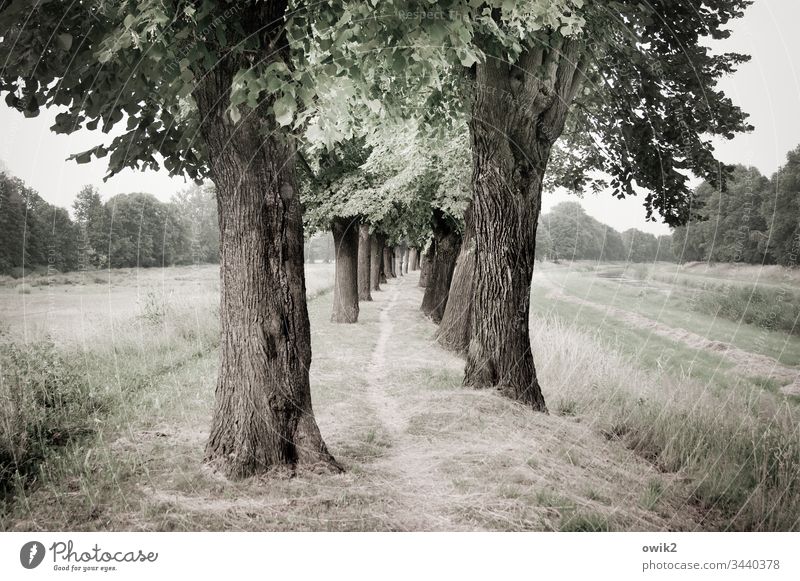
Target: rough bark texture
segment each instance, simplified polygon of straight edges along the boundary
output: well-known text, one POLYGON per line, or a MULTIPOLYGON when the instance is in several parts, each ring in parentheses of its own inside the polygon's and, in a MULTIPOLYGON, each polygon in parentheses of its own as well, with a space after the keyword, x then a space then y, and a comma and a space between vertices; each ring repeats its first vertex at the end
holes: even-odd
POLYGON ((433 230, 435 242, 435 253, 421 308, 424 313, 437 323, 441 321, 447 302, 452 276, 460 246, 460 236, 454 226, 439 209, 434 209, 433 230))
POLYGON ((371 236, 370 247, 370 287, 372 291, 380 291, 382 254, 382 249, 379 234, 376 233, 371 236))
POLYGON ((556 46, 527 50, 513 66, 493 57, 477 65, 471 117, 469 123, 473 161, 472 183, 474 195, 472 210, 476 257, 471 323, 472 334, 468 348, 464 384, 477 387, 496 386, 506 395, 541 411, 547 410, 536 375, 529 337, 530 286, 533 272, 536 227, 541 205, 542 182, 552 146, 562 131, 568 107, 579 84, 576 69, 579 58, 577 44, 567 41, 556 46))
POLYGON ((359 243, 359 226, 357 221, 350 218, 335 218, 332 223, 332 230, 335 252, 335 280, 331 321, 338 323, 357 323, 359 310, 358 298, 358 265, 359 243))
POLYGON ((404 272, 404 253, 403 246, 396 246, 394 250, 395 260, 395 267, 397 276, 403 276, 404 272))
POLYGON ((397 253, 395 247, 390 247, 389 250, 389 259, 390 267, 389 271, 394 279, 398 277, 397 271, 396 258, 397 253))
POLYGON ((359 301, 372 301, 370 281, 371 263, 371 241, 372 237, 369 232, 369 226, 366 224, 361 224, 359 230, 358 253, 358 297, 359 301))
POLYGON ((430 278, 430 275, 433 262, 433 258, 435 255, 435 240, 433 240, 430 245, 427 251, 423 253, 421 259, 420 270, 421 270, 419 282, 418 281, 419 286, 425 288, 427 285, 430 278))
POLYGON ((470 337, 475 267, 475 246, 471 210, 467 209, 465 216, 466 229, 453 274, 447 302, 441 322, 436 335, 437 341, 446 349, 460 353, 465 352, 468 348, 470 337))
POLYGON ((386 279, 394 278, 392 271, 392 251, 390 247, 386 246, 384 240, 383 255, 383 274, 386 279))
POLYGON ((409 252, 409 267, 412 272, 418 270, 419 264, 418 266, 419 257, 417 248, 412 247, 409 252))
POLYGON ((341 470, 326 448, 313 416, 308 373, 311 361, 310 329, 306 303, 303 258, 303 228, 301 208, 294 175, 294 140, 279 127, 263 127, 265 116, 248 110, 234 127, 227 114, 232 78, 241 63, 224 60, 208 73, 193 92, 201 118, 200 135, 208 152, 211 177, 216 186, 220 234, 220 361, 211 429, 205 452, 206 461, 229 477, 247 477, 275 467, 309 464, 341 470))

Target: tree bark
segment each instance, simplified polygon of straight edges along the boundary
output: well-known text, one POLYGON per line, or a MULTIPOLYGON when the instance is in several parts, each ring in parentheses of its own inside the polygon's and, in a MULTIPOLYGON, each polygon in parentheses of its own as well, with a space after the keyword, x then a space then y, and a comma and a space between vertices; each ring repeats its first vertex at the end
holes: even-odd
POLYGON ((396 265, 396 247, 391 247, 389 250, 390 272, 393 279, 398 277, 396 265))
POLYGON ((408 274, 409 270, 410 254, 409 248, 405 245, 403 248, 403 268, 404 274, 408 274))
POLYGON ((528 48, 513 65, 495 57, 475 66, 475 82, 469 126, 473 161, 472 184, 474 195, 472 211, 476 255, 471 320, 471 336, 468 348, 464 384, 476 387, 496 386, 506 395, 542 412, 547 409, 536 375, 529 334, 530 289, 534 265, 536 227, 540 211, 543 179, 553 144, 563 130, 566 114, 579 85, 578 64, 581 60, 578 41, 567 40, 550 47, 528 48))
POLYGON ((371 241, 372 237, 369 232, 369 224, 361 224, 359 228, 358 255, 358 301, 372 301, 370 290, 370 278, 371 268, 370 264, 371 258, 371 241))
POLYGON ((427 251, 422 254, 420 269, 421 270, 419 282, 419 286, 424 288, 427 287, 433 262, 433 258, 435 255, 435 240, 433 240, 430 245, 427 251))
POLYGON ((332 230, 335 252, 335 278, 332 315, 330 321, 338 323, 357 323, 359 310, 358 298, 358 265, 359 243, 359 229, 358 222, 354 219, 336 217, 332 222, 332 230))
POLYGON ((385 245, 384 241, 383 254, 383 273, 386 279, 393 278, 394 276, 392 272, 392 253, 391 248, 385 245))
POLYGON ((404 268, 403 259, 404 261, 403 245, 395 246, 394 252, 396 273, 398 277, 403 276, 404 272, 403 273, 404 268))
POLYGON ((452 276, 460 246, 460 237, 455 227, 444 215, 439 209, 434 209, 433 230, 436 248, 430 273, 423 299, 421 310, 437 324, 441 321, 447 302, 452 276))
POLYGON ((249 477, 277 466, 315 465, 341 471, 323 442, 313 414, 308 373, 312 358, 304 278, 302 212, 294 174, 295 145, 291 135, 276 126, 266 126, 269 115, 247 109, 234 127, 227 114, 233 75, 241 63, 222 61, 196 87, 193 94, 202 120, 199 133, 207 150, 211 177, 216 186, 220 239, 220 332, 219 369, 210 435, 205 450, 205 461, 231 478, 249 477))
POLYGON ((412 247, 409 252, 409 259, 410 271, 414 271, 418 270, 418 251, 416 247, 412 247))
POLYGON ((382 253, 380 234, 376 233, 371 236, 370 251, 370 287, 372 291, 380 291, 381 275, 382 253))
POLYGON ((440 325, 437 331, 436 338, 440 345, 449 350, 459 353, 463 353, 467 350, 471 334, 471 317, 473 298, 473 288, 475 269, 475 251, 474 230, 470 208, 465 214, 466 229, 453 274, 447 302, 440 325))

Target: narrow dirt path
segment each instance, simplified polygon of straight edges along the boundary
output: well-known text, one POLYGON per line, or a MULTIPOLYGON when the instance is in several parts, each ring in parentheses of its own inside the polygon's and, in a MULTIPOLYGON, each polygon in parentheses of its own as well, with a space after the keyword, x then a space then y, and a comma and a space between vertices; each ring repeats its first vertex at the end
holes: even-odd
POLYGON ((425 449, 408 432, 410 418, 401 411, 400 396, 386 389, 390 376, 387 349, 388 345, 403 345, 402 340, 397 341, 393 319, 402 291, 408 291, 407 287, 417 282, 415 277, 404 276, 394 280, 388 288, 388 298, 379 309, 380 332, 372 356, 371 365, 367 372, 367 393, 378 419, 390 441, 388 452, 374 466, 385 473, 394 497, 399 501, 395 506, 398 521, 411 522, 413 530, 458 530, 462 528, 451 519, 448 513, 452 491, 449 484, 437 471, 433 470, 425 449))
MULTIPOLYGON (((299 471, 290 474, 280 471, 240 481, 228 481, 203 466, 203 448, 213 400, 216 357, 205 357, 172 372, 148 392, 149 414, 136 416, 124 432, 94 447, 92 458, 99 463, 96 474, 115 474, 114 482, 87 480, 67 490, 45 488, 28 503, 33 506, 74 504, 69 514, 86 514, 79 528, 120 530, 405 531, 504 530, 692 530, 698 527, 697 514, 687 505, 680 474, 664 474, 620 443, 597 432, 586 418, 539 414, 488 389, 480 390, 462 387, 464 360, 440 348, 434 339, 435 327, 419 310, 423 294, 416 272, 388 282, 362 309, 358 325, 338 325, 329 321, 332 298, 325 294, 310 303, 315 358, 312 373, 315 413, 329 447, 348 470, 336 475, 299 471), (73 491, 82 486, 91 491, 91 503, 73 491)), ((50 529, 69 528, 57 514, 50 529)), ((47 527, 36 510, 38 527, 47 527)))
POLYGON ((468 530, 550 530, 601 527, 632 529, 695 528, 694 516, 670 484, 673 476, 659 474, 655 468, 616 442, 609 441, 578 418, 565 418, 535 413, 493 391, 461 387, 464 360, 440 348, 434 339, 435 326, 419 312, 423 291, 418 285, 417 272, 389 282, 373 303, 378 309, 378 333, 366 372, 365 402, 373 413, 388 444, 382 454, 368 465, 372 491, 391 502, 384 509, 391 529, 439 531, 468 530), (656 509, 639 506, 654 480, 663 480, 670 492, 664 495, 656 509))
POLYGON ((542 282, 550 289, 548 296, 577 305, 599 310, 634 327, 649 331, 654 334, 680 343, 693 349, 715 352, 735 364, 734 371, 743 375, 769 377, 789 384, 781 388, 785 395, 800 395, 800 370, 786 366, 771 357, 743 350, 729 343, 716 341, 684 329, 673 327, 634 312, 608 305, 600 304, 584 298, 568 294, 555 282, 545 276, 537 280, 542 282))

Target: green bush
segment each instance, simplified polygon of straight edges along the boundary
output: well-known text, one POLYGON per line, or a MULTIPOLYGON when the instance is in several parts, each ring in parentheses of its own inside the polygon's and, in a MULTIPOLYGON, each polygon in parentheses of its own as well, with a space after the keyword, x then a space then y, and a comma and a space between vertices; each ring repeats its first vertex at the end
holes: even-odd
POLYGON ((20 346, 10 343, 0 344, 0 492, 6 494, 15 481, 24 481, 34 476, 40 463, 51 451, 93 431, 97 414, 104 408, 102 399, 92 393, 74 365, 49 342, 20 346))

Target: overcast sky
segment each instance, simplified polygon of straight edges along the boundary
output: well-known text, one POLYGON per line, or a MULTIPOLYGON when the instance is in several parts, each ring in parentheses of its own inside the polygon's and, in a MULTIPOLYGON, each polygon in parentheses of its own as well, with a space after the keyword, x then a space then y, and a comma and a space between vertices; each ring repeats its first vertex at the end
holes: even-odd
MULTIPOLYGON (((800 20, 800 0, 756 0, 743 19, 733 24, 733 36, 723 43, 717 43, 720 50, 740 52, 752 55, 752 59, 733 76, 724 80, 722 86, 729 96, 748 113, 756 131, 717 145, 717 154, 723 162, 753 165, 769 176, 784 162, 786 152, 800 144, 800 38, 796 31, 800 20)), ((45 110, 38 118, 28 119, 0 103, 0 160, 4 161, 9 171, 22 179, 49 202, 67 207, 84 184, 97 184, 104 198, 123 192, 149 192, 164 200, 187 185, 182 178, 171 178, 164 172, 134 172, 128 169, 104 183, 102 179, 106 172, 105 164, 98 160, 82 166, 66 160, 69 154, 95 146, 102 134, 85 131, 68 136, 52 134, 49 129, 55 115, 45 110)), ((646 222, 640 199, 616 200, 609 196, 587 194, 581 201, 587 213, 621 231, 633 227, 659 234, 670 231, 661 223, 646 222)), ((561 201, 577 199, 567 193, 546 194, 544 201, 544 211, 561 201)))

